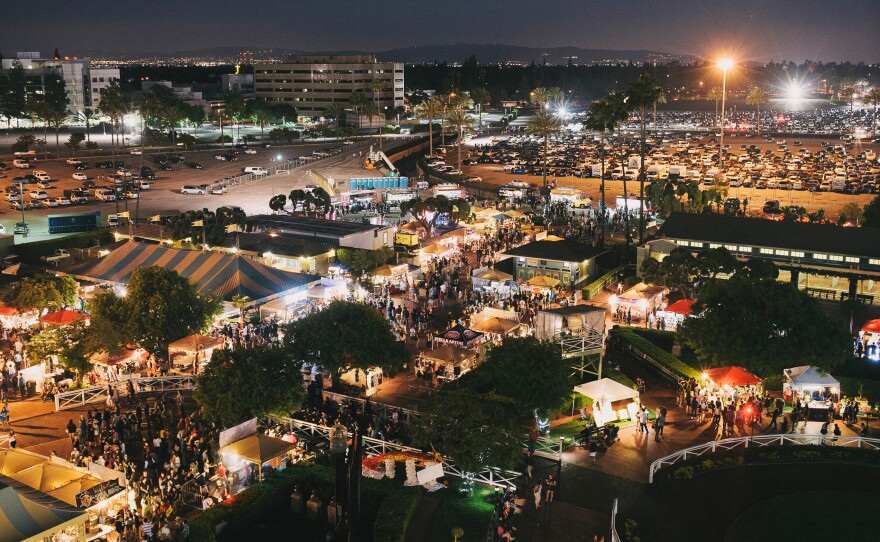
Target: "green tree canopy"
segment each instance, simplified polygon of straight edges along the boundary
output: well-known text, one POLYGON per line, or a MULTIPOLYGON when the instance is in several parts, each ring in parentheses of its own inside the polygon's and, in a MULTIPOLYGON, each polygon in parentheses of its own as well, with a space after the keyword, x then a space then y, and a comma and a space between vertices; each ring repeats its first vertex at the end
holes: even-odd
POLYGON ((445 216, 454 221, 464 220, 470 216, 470 205, 467 201, 460 199, 450 200, 446 197, 441 195, 430 197, 424 200, 417 198, 407 202, 402 202, 400 206, 402 214, 411 213, 414 218, 425 228, 429 235, 433 232, 433 229, 440 218, 445 216))
POLYGON ((389 262, 394 255, 394 251, 390 247, 384 246, 378 249, 374 250, 346 248, 340 248, 336 249, 336 257, 338 262, 352 269, 353 276, 358 276, 362 275, 364 271, 369 271, 389 262))
POLYGON ((82 376, 93 367, 89 357, 95 351, 91 349, 92 344, 88 337, 92 330, 86 326, 84 321, 77 321, 68 325, 62 326, 49 326, 31 337, 28 342, 28 350, 33 359, 41 360, 50 355, 57 355, 62 366, 76 373, 77 382, 81 382, 82 376))
POLYGON ((564 405, 571 396, 573 383, 569 375, 570 369, 563 360, 560 345, 550 342, 541 341, 533 337, 524 338, 508 338, 500 345, 490 350, 486 362, 479 366, 475 372, 489 372, 495 392, 514 400, 516 414, 520 417, 539 415, 545 417, 564 405))
POLYGON ((791 284, 768 280, 753 281, 741 276, 736 276, 728 280, 709 281, 702 287, 695 304, 699 311, 694 318, 687 318, 678 331, 680 338, 693 349, 701 359, 714 366, 740 365, 762 376, 778 374, 785 368, 802 365, 813 365, 829 371, 850 357, 851 339, 843 325, 824 312, 818 302, 791 284))
POLYGON ((125 342, 138 345, 156 354, 164 354, 169 343, 192 334, 205 331, 221 308, 221 300, 213 296, 199 294, 191 283, 175 271, 153 266, 138 268, 132 275, 126 287, 126 295, 122 297, 110 292, 99 303, 92 306, 93 320, 103 328, 114 322, 121 331, 125 342))
POLYGON ((411 420, 410 429, 414 442, 426 449, 433 449, 451 458, 457 467, 467 472, 479 472, 483 466, 493 466, 503 468, 513 468, 522 456, 522 430, 517 423, 517 417, 511 414, 516 409, 512 399, 494 394, 480 394, 468 389, 455 390, 444 388, 422 408, 421 415, 411 420))
POLYGON ((78 287, 76 281, 69 277, 55 277, 47 275, 24 279, 15 284, 6 294, 3 299, 6 305, 23 311, 37 309, 41 311, 45 309, 58 310, 66 306, 73 305, 76 301, 78 287))
POLYGON ((314 313, 291 324, 286 337, 287 344, 296 360, 319 364, 331 372, 335 384, 341 374, 351 369, 365 371, 370 367, 379 366, 387 373, 394 374, 407 357, 402 345, 396 341, 388 321, 372 307, 358 303, 335 301, 322 311, 314 313))
POLYGON ((864 206, 862 216, 863 214, 863 226, 870 227, 880 227, 880 196, 877 196, 870 202, 864 206))
POLYGON ((278 348, 257 347, 253 348, 241 348, 231 351, 225 349, 216 351, 203 372, 197 377, 194 397, 209 418, 225 428, 253 418, 273 414, 287 415, 298 407, 304 396, 304 391, 299 363, 292 361, 288 353, 278 348))

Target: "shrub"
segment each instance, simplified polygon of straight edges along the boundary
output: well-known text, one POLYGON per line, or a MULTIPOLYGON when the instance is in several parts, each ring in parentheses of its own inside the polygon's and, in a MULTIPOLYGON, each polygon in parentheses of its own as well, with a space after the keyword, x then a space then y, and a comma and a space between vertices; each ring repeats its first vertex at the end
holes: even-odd
POLYGON ((667 331, 648 328, 634 327, 632 331, 650 341, 662 349, 670 353, 675 342, 675 333, 671 331, 667 331))
POLYGON ((616 328, 614 331, 619 339, 623 342, 629 343, 632 347, 646 355, 667 368, 674 373, 682 377, 698 379, 701 377, 701 373, 680 360, 670 353, 665 351, 650 341, 628 329, 616 328))
POLYGON ((694 468, 690 466, 685 466, 677 469, 672 473, 671 478, 678 480, 689 480, 693 478, 694 474, 694 468))
POLYGON ((699 466, 701 470, 706 471, 711 470, 716 467, 716 463, 714 462, 710 459, 706 459, 701 462, 699 466))
POLYGON ((400 488, 386 496, 382 501, 373 528, 373 542, 403 542, 408 525, 422 496, 417 491, 413 491, 408 488, 400 488))
POLYGON ((783 388, 783 376, 780 374, 771 374, 763 379, 763 386, 765 390, 774 391, 781 391, 783 388))

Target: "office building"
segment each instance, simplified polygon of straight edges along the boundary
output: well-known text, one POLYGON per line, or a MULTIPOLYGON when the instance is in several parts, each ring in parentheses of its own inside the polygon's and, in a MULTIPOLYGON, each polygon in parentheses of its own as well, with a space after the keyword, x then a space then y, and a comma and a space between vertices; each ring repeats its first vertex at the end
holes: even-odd
POLYGON ((280 64, 257 63, 254 68, 254 84, 255 96, 271 102, 281 102, 288 103, 296 108, 300 116, 316 119, 325 116, 327 109, 334 105, 349 106, 353 92, 364 92, 369 100, 376 100, 379 109, 387 119, 396 107, 404 106, 404 63, 380 62, 372 55, 325 55, 287 56, 280 64), (381 81, 381 88, 374 93, 373 80, 381 81))

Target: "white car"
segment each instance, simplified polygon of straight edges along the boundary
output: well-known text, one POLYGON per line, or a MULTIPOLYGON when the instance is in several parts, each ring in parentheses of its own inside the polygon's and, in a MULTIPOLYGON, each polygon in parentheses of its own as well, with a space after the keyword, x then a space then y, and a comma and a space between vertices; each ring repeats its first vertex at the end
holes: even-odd
POLYGON ((39 200, 46 199, 48 198, 48 194, 44 191, 40 190, 32 190, 29 194, 30 198, 34 200, 39 200))
POLYGON ((142 149, 132 149, 129 151, 131 155, 142 155, 142 149))
POLYGON ((131 172, 124 169, 120 169, 116 171, 116 175, 122 177, 131 177, 133 174, 131 172))
POLYGON ((56 202, 61 206, 67 206, 71 205, 71 200, 65 197, 62 197, 58 198, 53 199, 55 200, 50 200, 56 202))
POLYGON ((18 193, 7 193, 5 196, 6 200, 10 202, 16 202, 20 201, 20 198, 18 193))
POLYGON ((77 165, 83 163, 77 158, 68 158, 65 162, 69 165, 77 165))
POLYGON ((242 151, 246 154, 252 155, 257 154, 257 149, 247 148, 242 151))
POLYGON ((41 189, 46 189, 53 188, 48 180, 41 180, 41 181, 37 183, 38 187, 41 189))
POLYGON ((88 178, 86 174, 79 172, 77 172, 72 174, 72 178, 73 180, 82 181, 88 180, 88 178))
POLYGON ((150 188, 150 183, 146 181, 141 180, 139 183, 139 189, 142 190, 149 190, 150 188))
POLYGON ((214 155, 214 157, 216 160, 225 161, 226 159, 225 155, 221 154, 216 154, 218 155, 214 155))
POLYGON ((43 207, 48 208, 52 208, 59 207, 59 202, 55 199, 44 199, 41 203, 43 207))

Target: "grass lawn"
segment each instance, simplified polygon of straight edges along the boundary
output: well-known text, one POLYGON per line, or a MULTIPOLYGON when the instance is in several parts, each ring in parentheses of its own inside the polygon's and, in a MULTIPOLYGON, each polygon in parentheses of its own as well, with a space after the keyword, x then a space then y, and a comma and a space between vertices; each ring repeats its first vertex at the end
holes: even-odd
POLYGON ((431 542, 452 542, 453 538, 451 533, 453 528, 460 527, 464 530, 464 536, 459 539, 460 542, 485 542, 495 503, 495 490, 475 483, 471 497, 459 492, 460 484, 458 480, 450 479, 450 487, 430 494, 423 495, 424 498, 440 501, 440 506, 433 520, 431 542))
POLYGON ((876 536, 876 520, 880 515, 880 496, 876 493, 831 490, 788 494, 769 499, 755 504, 730 524, 724 538, 725 542, 765 540, 869 540, 876 536))

